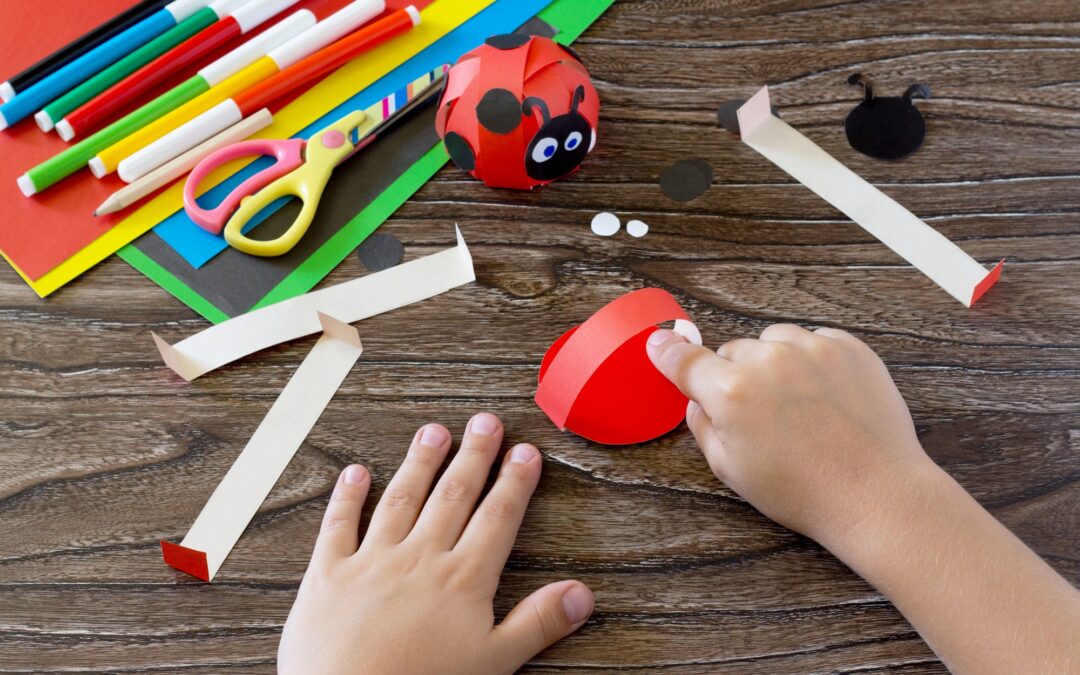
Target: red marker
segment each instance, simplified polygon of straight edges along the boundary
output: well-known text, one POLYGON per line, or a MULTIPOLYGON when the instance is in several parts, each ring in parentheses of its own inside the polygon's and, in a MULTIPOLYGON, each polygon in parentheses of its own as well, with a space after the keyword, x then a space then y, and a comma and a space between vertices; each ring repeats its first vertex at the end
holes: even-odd
MULTIPOLYGON (((195 69, 208 57, 238 46, 254 31, 264 24, 273 24, 285 16, 285 12, 301 0, 259 0, 246 4, 119 82, 65 117, 56 126, 59 135, 66 141, 91 133, 111 123, 141 102, 149 98, 162 87, 195 69)), ((312 8, 317 18, 321 19, 344 4, 346 0, 338 0, 334 3, 315 3, 305 0, 304 4, 321 4, 318 8, 312 8)))

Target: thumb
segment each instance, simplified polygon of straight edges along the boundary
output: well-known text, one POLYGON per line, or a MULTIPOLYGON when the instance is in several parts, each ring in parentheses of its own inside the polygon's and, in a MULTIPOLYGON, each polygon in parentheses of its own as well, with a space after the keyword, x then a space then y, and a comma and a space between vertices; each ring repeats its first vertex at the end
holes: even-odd
POLYGON ((721 384, 727 375, 732 363, 705 347, 688 342, 684 337, 670 330, 660 329, 650 335, 646 347, 647 353, 653 365, 687 397, 699 403, 707 412, 714 408, 713 403, 719 399, 722 389, 721 384))
POLYGON ((501 650, 520 667, 540 652, 580 628, 592 613, 594 606, 593 592, 581 582, 574 580, 565 580, 542 587, 520 602, 506 617, 495 631, 501 650))

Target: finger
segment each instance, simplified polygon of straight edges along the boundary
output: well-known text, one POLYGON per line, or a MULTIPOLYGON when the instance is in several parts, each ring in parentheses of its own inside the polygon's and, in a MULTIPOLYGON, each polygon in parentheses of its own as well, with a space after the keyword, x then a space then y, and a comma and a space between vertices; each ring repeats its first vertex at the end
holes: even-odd
POLYGON ((688 403, 686 421, 710 468, 716 477, 722 481, 727 482, 727 458, 723 444, 713 421, 695 401, 688 403))
POLYGON ((359 536, 358 532, 363 504, 367 497, 371 482, 369 473, 365 467, 358 465, 351 465, 341 473, 335 486, 324 516, 313 554, 313 559, 330 560, 344 558, 356 552, 359 544, 359 536))
POLYGON ((460 551, 471 560, 477 561, 488 578, 497 579, 509 556, 531 497, 540 478, 542 461, 539 451, 533 445, 521 444, 511 449, 507 455, 495 484, 483 500, 466 527, 454 550, 460 551))
POLYGON ((410 537, 415 536, 426 543, 440 549, 451 549, 455 545, 471 515, 486 482, 492 465, 502 443, 503 427, 499 419, 491 413, 481 413, 474 416, 470 421, 456 455, 439 481, 422 510, 410 537))
POLYGON ((494 636, 499 649, 516 668, 522 666, 540 652, 580 628, 592 613, 595 601, 592 591, 579 581, 567 580, 544 586, 519 603, 495 629, 494 636))
POLYGON ((844 330, 827 327, 815 329, 814 333, 821 336, 835 339, 842 342, 862 345, 864 343, 852 334, 844 330))
POLYGON ((803 328, 793 324, 774 324, 766 328, 760 335, 760 340, 764 341, 781 342, 787 342, 793 344, 805 344, 813 339, 813 333, 803 328))
POLYGON ((451 444, 451 435, 445 427, 437 424, 429 424, 417 431, 412 444, 401 466, 386 488, 374 513, 362 547, 400 543, 411 531, 426 499, 435 476, 445 460, 451 444))
POLYGON ((720 403, 720 385, 727 373, 730 363, 704 347, 690 343, 686 339, 670 330, 658 330, 649 337, 647 345, 647 353, 654 366, 689 398, 697 401, 708 409, 720 403))
POLYGON ((718 355, 733 362, 749 360, 760 353, 764 345, 761 340, 750 338, 739 338, 728 342, 721 346, 717 351, 718 355))

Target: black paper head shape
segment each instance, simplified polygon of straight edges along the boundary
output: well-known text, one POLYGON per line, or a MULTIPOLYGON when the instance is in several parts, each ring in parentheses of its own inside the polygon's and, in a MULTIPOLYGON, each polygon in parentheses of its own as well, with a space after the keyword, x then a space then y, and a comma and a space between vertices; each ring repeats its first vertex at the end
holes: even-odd
POLYGON ((529 144, 526 156, 526 170, 529 176, 539 181, 551 181, 566 175, 579 167, 594 145, 594 133, 591 125, 578 109, 586 94, 584 87, 580 86, 574 91, 570 112, 552 119, 547 103, 539 97, 529 97, 521 104, 524 114, 530 116, 537 110, 541 116, 542 126, 529 144))
POLYGON ((848 78, 848 84, 864 86, 865 98, 846 118, 845 128, 849 142, 854 149, 869 156, 881 159, 900 159, 912 153, 920 147, 925 137, 926 128, 923 116, 913 103, 913 98, 929 98, 931 94, 927 85, 916 84, 909 87, 901 97, 875 97, 873 81, 864 75, 857 73, 848 78))

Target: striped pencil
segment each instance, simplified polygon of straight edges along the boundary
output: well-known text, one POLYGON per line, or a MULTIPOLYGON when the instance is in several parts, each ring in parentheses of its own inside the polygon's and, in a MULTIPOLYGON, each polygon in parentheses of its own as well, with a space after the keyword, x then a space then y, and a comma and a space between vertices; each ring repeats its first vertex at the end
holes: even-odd
POLYGON ((53 72, 105 42, 131 26, 142 21, 165 6, 170 0, 143 0, 131 8, 100 25, 29 67, 0 84, 0 101, 6 102, 10 100, 18 93, 31 86, 53 72))
POLYGON ((249 89, 224 101, 120 162, 118 169, 119 176, 126 182, 134 181, 174 157, 249 115, 286 97, 295 97, 347 62, 385 42, 410 30, 421 22, 420 12, 412 6, 395 12, 316 52, 249 89))
POLYGON ((87 166, 97 153, 187 102, 208 91, 259 60, 275 48, 282 45, 316 24, 316 17, 311 10, 303 9, 297 11, 274 26, 203 69, 192 78, 109 126, 35 167, 19 178, 18 183, 23 193, 28 196, 38 193, 87 166))
POLYGON ((300 0, 251 0, 201 32, 147 64, 80 107, 64 116, 55 126, 61 138, 68 141, 104 126, 121 112, 186 71, 207 56, 232 43, 238 44, 244 35, 296 4, 300 0))
POLYGON ((340 39, 385 11, 385 0, 356 0, 291 40, 273 50, 264 57, 206 92, 101 151, 90 162, 91 171, 99 178, 115 171, 122 160, 154 142, 218 104, 272 76, 340 39))
POLYGON ((94 212, 95 217, 112 214, 126 209, 186 174, 205 157, 223 147, 243 140, 269 126, 273 122, 273 117, 269 110, 264 109, 249 117, 189 151, 165 164, 138 180, 112 194, 94 212))
POLYGON ((0 130, 18 122, 38 112, 42 107, 121 58, 174 27, 209 4, 209 0, 174 0, 162 9, 67 64, 16 95, 8 102, 0 106, 0 130))

